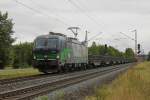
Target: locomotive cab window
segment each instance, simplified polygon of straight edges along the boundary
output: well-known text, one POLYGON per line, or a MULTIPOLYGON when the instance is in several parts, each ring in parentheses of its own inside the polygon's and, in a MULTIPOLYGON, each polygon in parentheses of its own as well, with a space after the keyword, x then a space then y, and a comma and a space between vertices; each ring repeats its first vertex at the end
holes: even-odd
POLYGON ((58 40, 53 38, 49 38, 47 43, 47 47, 52 49, 56 49, 58 44, 58 40))
POLYGON ((58 44, 58 40, 55 38, 40 38, 36 40, 35 41, 35 48, 45 48, 56 49, 58 44))
POLYGON ((35 48, 44 48, 46 43, 46 39, 44 38, 38 38, 40 39, 36 39, 35 42, 35 48))
POLYGON ((66 44, 67 43, 63 40, 59 40, 59 49, 61 50, 65 48, 66 44))

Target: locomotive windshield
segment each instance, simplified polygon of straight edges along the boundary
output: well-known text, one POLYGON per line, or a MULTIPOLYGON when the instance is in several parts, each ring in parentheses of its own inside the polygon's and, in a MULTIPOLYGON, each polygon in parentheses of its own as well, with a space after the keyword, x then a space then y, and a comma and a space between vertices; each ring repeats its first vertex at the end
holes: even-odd
POLYGON ((58 40, 55 38, 40 38, 36 40, 35 41, 35 48, 45 48, 56 49, 58 44, 58 40))

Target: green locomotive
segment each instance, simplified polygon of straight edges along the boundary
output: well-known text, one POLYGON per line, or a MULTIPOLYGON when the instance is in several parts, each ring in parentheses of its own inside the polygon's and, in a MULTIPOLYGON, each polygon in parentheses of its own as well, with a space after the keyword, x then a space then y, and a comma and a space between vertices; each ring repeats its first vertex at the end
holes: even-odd
POLYGON ((39 69, 39 71, 46 73, 50 72, 63 71, 72 70, 77 69, 84 68, 87 66, 88 62, 88 49, 85 43, 86 42, 80 42, 75 38, 67 37, 67 36, 60 33, 55 33, 51 32, 47 35, 42 35, 37 37, 34 42, 33 55, 33 65, 34 67, 39 69))

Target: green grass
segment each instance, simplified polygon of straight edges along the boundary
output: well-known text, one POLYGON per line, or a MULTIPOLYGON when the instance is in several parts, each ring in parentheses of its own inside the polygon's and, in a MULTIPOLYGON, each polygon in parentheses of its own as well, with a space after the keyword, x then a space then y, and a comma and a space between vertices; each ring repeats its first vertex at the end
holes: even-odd
POLYGON ((87 96, 86 99, 87 100, 150 100, 150 62, 144 62, 139 64, 133 68, 129 70, 125 73, 121 75, 115 80, 112 83, 112 84, 105 85, 100 88, 97 88, 95 92, 95 95, 91 96, 87 96))
POLYGON ((27 68, 23 69, 10 69, 0 70, 0 79, 5 79, 12 78, 21 77, 35 75, 40 74, 40 72, 36 69, 30 68, 27 68))

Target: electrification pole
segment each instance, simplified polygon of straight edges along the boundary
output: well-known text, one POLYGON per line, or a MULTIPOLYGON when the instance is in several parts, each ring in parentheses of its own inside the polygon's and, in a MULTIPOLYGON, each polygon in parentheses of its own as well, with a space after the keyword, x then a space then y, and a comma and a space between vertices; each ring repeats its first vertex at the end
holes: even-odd
POLYGON ((135 32, 135 40, 134 38, 135 42, 135 55, 137 55, 137 30, 136 29, 131 32, 135 32))
POLYGON ((136 29, 130 32, 134 32, 135 34, 135 38, 133 38, 129 36, 124 33, 120 32, 122 34, 135 42, 135 55, 137 55, 137 48, 138 50, 137 44, 138 46, 137 39, 137 30, 136 29))
POLYGON ((86 29, 85 33, 86 31, 85 39, 85 43, 87 47, 88 45, 88 33, 89 33, 86 29))

